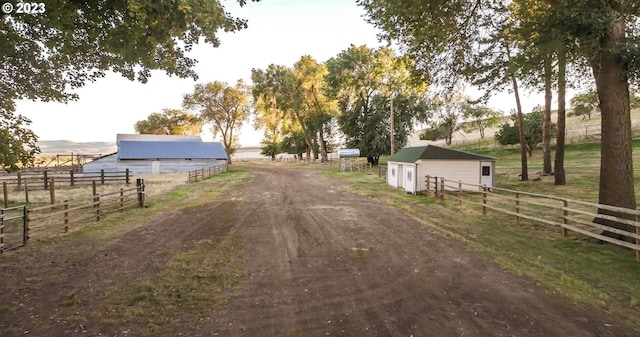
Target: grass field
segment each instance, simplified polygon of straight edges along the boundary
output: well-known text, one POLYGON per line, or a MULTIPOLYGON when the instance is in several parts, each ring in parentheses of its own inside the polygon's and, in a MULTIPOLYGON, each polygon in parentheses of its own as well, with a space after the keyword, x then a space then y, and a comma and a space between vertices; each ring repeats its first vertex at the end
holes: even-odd
MULTIPOLYGON (((540 181, 532 181, 534 177, 539 176, 542 170, 542 151, 539 147, 528 160, 529 181, 525 182, 520 181, 519 175, 521 170, 519 147, 515 146, 495 146, 491 139, 477 144, 455 147, 457 149, 497 158, 496 167, 496 182, 498 187, 560 196, 593 202, 597 202, 598 198, 599 173, 600 165, 600 145, 597 141, 586 143, 567 144, 565 150, 565 167, 567 186, 554 186, 554 176, 542 176, 540 181)), ((640 157, 634 154, 634 170, 635 184, 640 183, 640 157)), ((640 139, 635 139, 632 143, 634 153, 640 153, 640 139)), ((640 190, 636 189, 636 199, 640 198, 640 190)), ((552 146, 552 166, 555 148, 552 146)))

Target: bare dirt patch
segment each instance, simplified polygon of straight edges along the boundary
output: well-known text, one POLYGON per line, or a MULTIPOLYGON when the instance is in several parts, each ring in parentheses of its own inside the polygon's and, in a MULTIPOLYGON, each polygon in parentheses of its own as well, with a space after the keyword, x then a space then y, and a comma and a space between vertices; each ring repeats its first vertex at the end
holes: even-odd
MULTIPOLYGON (((166 214, 119 237, 102 242, 68 242, 4 255, 0 261, 0 336, 24 335, 49 336, 80 334, 87 336, 178 335, 199 336, 616 336, 637 336, 640 330, 611 320, 598 313, 575 307, 546 293, 527 280, 504 271, 483 259, 463 245, 424 226, 414 219, 375 200, 344 191, 338 182, 323 177, 316 171, 282 167, 251 168, 256 177, 224 201, 217 201, 201 207, 166 214), (178 312, 170 323, 171 329, 156 330, 135 319, 119 322, 109 319, 110 290, 147 280, 152 284, 161 276, 173 254, 232 235, 243 242, 242 256, 244 272, 237 275, 241 287, 217 289, 221 299, 209 308, 170 308, 169 303, 158 303, 156 307, 178 312)), ((197 282, 207 282, 210 276, 203 274, 197 282)), ((180 290, 181 283, 177 277, 174 288, 180 290)), ((149 291, 161 291, 150 286, 149 291)))

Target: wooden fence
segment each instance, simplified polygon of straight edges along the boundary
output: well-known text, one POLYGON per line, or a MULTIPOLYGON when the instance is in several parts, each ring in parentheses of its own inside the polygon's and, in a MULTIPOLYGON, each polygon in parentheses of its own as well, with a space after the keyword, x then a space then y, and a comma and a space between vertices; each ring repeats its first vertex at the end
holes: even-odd
POLYGON ((448 180, 442 177, 435 177, 425 176, 426 192, 441 200, 454 199, 460 204, 464 203, 481 207, 484 216, 488 209, 514 216, 516 224, 520 224, 521 220, 525 219, 552 226, 558 227, 562 236, 566 237, 569 231, 585 235, 592 238, 635 250, 636 254, 636 259, 640 260, 640 210, 623 208, 578 200, 554 196, 519 191, 493 187, 489 188, 484 185, 477 185, 448 180), (607 224, 623 224, 635 228, 632 232, 613 227, 607 224), (616 234, 624 238, 616 238, 603 235, 604 232, 616 234))
POLYGON ((196 170, 190 171, 188 173, 188 178, 187 183, 192 183, 197 182, 217 174, 224 172, 226 172, 228 168, 227 163, 222 165, 218 165, 213 167, 204 168, 196 170))
POLYGON ((0 177, 0 181, 3 185, 16 190, 22 190, 27 188, 32 189, 49 189, 51 180, 54 179, 59 184, 71 186, 90 184, 94 181, 98 181, 103 185, 113 183, 123 183, 130 184, 132 178, 129 169, 122 171, 109 171, 101 170, 100 172, 79 174, 73 170, 69 170, 67 174, 61 174, 57 173, 53 174, 47 170, 41 172, 31 173, 19 173, 14 176, 4 176, 0 177))
POLYGON ((86 200, 66 200, 62 202, 44 206, 31 207, 24 205, 0 210, 0 253, 27 245, 29 239, 34 237, 44 237, 61 233, 67 233, 72 226, 100 220, 110 213, 123 212, 126 208, 136 207, 145 207, 146 202, 144 181, 138 178, 136 186, 110 193, 96 194, 86 200), (18 208, 23 215, 16 213, 10 217, 5 216, 18 208))

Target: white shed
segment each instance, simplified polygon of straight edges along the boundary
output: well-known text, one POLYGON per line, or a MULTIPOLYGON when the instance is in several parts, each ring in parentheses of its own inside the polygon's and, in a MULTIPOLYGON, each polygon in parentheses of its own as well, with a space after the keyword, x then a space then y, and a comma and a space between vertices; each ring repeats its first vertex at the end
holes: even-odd
POLYGON ((217 142, 202 142, 201 137, 153 135, 118 135, 117 145, 119 152, 104 156, 84 165, 83 169, 85 173, 105 171, 109 172, 129 170, 131 174, 136 174, 184 172, 226 164, 228 157, 221 143, 217 142))
MULTIPOLYGON (((495 158, 480 155, 431 145, 403 148, 388 159, 387 180, 388 185, 398 188, 401 188, 410 193, 415 193, 426 189, 425 179, 427 175, 433 177, 442 177, 447 180, 460 181, 464 184, 485 185, 490 188, 495 186, 495 158)), ((466 189, 472 189, 472 187, 462 185, 466 189)))

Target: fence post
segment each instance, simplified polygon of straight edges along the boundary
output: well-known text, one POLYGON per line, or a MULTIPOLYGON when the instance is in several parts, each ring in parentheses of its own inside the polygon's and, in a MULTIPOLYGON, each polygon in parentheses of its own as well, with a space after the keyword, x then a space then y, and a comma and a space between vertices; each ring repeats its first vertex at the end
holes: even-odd
POLYGON ((69 229, 69 225, 68 227, 69 221, 69 210, 68 212, 69 204, 69 200, 64 200, 64 233, 68 233, 69 229))
POLYGON ((459 201, 459 205, 462 205, 462 182, 463 181, 459 180, 458 187, 458 193, 459 201))
POLYGON ((8 189, 7 182, 3 182, 3 192, 4 208, 8 208, 8 189))
POLYGON ((516 197, 515 204, 516 205, 515 210, 517 215, 516 216, 516 224, 519 225, 520 225, 520 215, 519 217, 520 210, 520 206, 519 208, 520 202, 519 197, 520 193, 519 192, 515 192, 515 199, 516 197))
POLYGON ((137 180, 136 178, 136 183, 138 195, 138 198, 139 204, 141 208, 145 207, 145 189, 144 180, 140 178, 138 178, 137 180))
POLYGON ((95 202, 96 202, 95 195, 97 195, 97 190, 96 181, 94 180, 92 180, 92 193, 94 196, 93 203, 94 201, 94 203, 93 207, 95 208, 96 207, 95 202))
POLYGON ((120 192, 120 213, 123 213, 124 203, 124 191, 121 187, 120 192))
POLYGON ((51 205, 55 204, 55 183, 54 178, 51 178, 50 181, 50 203, 51 205))
POLYGON ((440 180, 441 198, 442 201, 446 200, 445 199, 445 181, 444 177, 441 177, 440 180))
POLYGON ((27 242, 29 238, 29 213, 26 204, 23 208, 23 242, 26 247, 27 243, 27 242))
POLYGON ((101 205, 100 199, 100 195, 95 195, 94 198, 94 200, 96 200, 95 204, 96 208, 96 221, 100 221, 100 203, 101 205))
POLYGON ((20 172, 18 172, 17 175, 17 189, 19 190, 21 189, 22 181, 22 176, 20 172))
POLYGON ((434 177, 434 184, 435 198, 438 199, 439 199, 439 193, 437 177, 434 177))
POLYGON ((0 212, 0 254, 2 254, 4 250, 4 230, 5 226, 4 217, 4 209, 1 209, 0 212))
MULTIPOLYGON (((640 260, 640 250, 636 250, 636 260, 640 260)), ((640 235, 640 227, 636 226, 636 234, 639 235, 640 235)), ((636 245, 640 245, 640 239, 636 239, 636 245)), ((635 219, 635 221, 638 222, 639 218, 636 214, 635 219)))
MULTIPOLYGON (((568 213, 567 209, 568 205, 568 201, 567 200, 563 200, 563 208, 564 206, 563 213, 563 224, 565 224, 565 226, 568 222, 568 218, 567 220, 568 213)), ((566 228, 562 227, 562 237, 567 237, 568 232, 566 228)))
POLYGON ((70 186, 74 186, 75 185, 74 176, 74 170, 72 170, 74 169, 70 170, 70 186))
POLYGON ((486 207, 487 199, 487 190, 486 185, 483 185, 483 194, 482 198, 483 210, 483 215, 486 215, 487 213, 486 207))
POLYGON ((105 174, 104 169, 101 169, 101 174, 100 172, 101 180, 101 185, 104 185, 105 183, 105 174))
POLYGON ((427 176, 425 176, 426 186, 427 196, 430 191, 430 177, 428 174, 427 176))
POLYGON ((125 173, 125 180, 127 187, 130 183, 130 173, 129 168, 126 168, 125 173))
POLYGON ((25 194, 25 203, 27 204, 29 203, 28 186, 27 180, 25 178, 24 182, 25 194))
POLYGON ((49 188, 48 183, 48 171, 46 168, 43 173, 44 175, 44 189, 47 190, 49 188))

